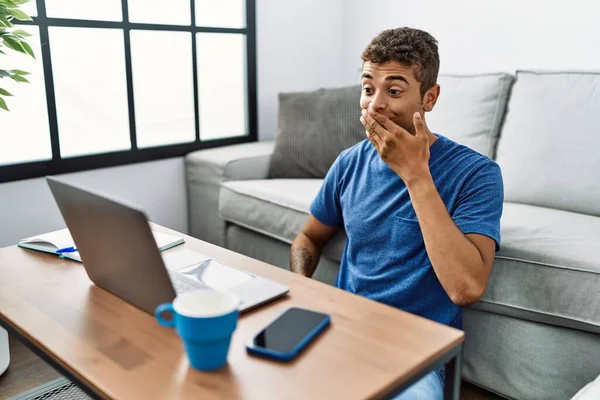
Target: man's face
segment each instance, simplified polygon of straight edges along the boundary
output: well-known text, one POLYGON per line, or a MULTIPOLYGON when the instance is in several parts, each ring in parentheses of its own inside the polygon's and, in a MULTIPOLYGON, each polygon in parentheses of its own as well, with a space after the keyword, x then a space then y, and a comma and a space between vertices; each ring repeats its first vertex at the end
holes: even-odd
POLYGON ((414 135, 413 114, 418 111, 422 113, 431 109, 424 109, 424 102, 420 93, 421 83, 416 80, 414 68, 395 61, 390 61, 379 65, 366 60, 363 64, 361 79, 362 92, 360 102, 361 109, 368 109, 369 107, 391 119, 395 123, 414 135))

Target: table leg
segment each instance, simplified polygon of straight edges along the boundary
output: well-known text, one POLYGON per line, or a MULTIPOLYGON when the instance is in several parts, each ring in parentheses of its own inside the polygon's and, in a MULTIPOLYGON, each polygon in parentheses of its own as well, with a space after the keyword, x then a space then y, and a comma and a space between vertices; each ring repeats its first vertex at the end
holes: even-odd
POLYGON ((444 398, 446 400, 459 400, 460 396, 461 379, 462 369, 462 345, 455 357, 454 357, 446 364, 445 371, 444 398))

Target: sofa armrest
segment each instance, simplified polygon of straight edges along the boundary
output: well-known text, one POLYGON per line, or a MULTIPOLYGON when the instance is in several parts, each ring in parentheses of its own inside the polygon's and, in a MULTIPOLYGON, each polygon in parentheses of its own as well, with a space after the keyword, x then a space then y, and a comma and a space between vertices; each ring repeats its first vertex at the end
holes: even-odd
POLYGON ((235 180, 266 179, 268 174, 269 165, 274 146, 274 141, 262 141, 203 150, 192 152, 185 157, 185 163, 188 204, 188 222, 190 234, 195 237, 225 247, 225 221, 219 217, 219 195, 221 184, 226 181, 235 180))

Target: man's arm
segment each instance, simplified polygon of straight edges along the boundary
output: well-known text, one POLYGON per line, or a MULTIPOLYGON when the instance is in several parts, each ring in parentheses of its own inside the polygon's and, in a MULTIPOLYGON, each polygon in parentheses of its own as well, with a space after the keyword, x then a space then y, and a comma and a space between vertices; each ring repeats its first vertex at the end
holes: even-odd
POLYGON ((491 271, 495 253, 495 244, 494 240, 486 236, 478 234, 464 234, 456 225, 450 216, 435 186, 431 176, 426 176, 407 185, 408 191, 420 225, 428 255, 438 279, 453 302, 458 305, 464 307, 471 305, 478 301, 484 293, 491 271))
POLYGON ((495 253, 495 240, 483 235, 475 234, 465 235, 456 225, 450 216, 435 186, 429 170, 429 139, 433 136, 426 127, 422 117, 418 112, 413 117, 415 132, 414 136, 384 116, 372 110, 364 111, 361 120, 367 131, 370 142, 374 145, 383 161, 387 163, 401 178, 405 182, 423 234, 426 250, 437 277, 448 295, 455 304, 465 307, 477 302, 483 294, 489 278, 495 253))
POLYGON ((290 256, 290 267, 291 271, 311 278, 315 271, 320 258, 321 252, 326 243, 330 240, 339 229, 335 227, 331 227, 322 223, 310 214, 307 222, 292 244, 290 256))

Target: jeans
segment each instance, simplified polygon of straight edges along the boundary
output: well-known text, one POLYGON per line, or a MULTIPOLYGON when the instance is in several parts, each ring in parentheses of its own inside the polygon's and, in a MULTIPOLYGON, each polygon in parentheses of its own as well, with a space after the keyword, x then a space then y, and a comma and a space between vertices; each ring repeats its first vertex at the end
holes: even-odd
POLYGON ((395 397, 394 400, 442 400, 444 396, 444 381, 445 371, 444 366, 440 368, 437 368, 416 382, 404 391, 395 397))

